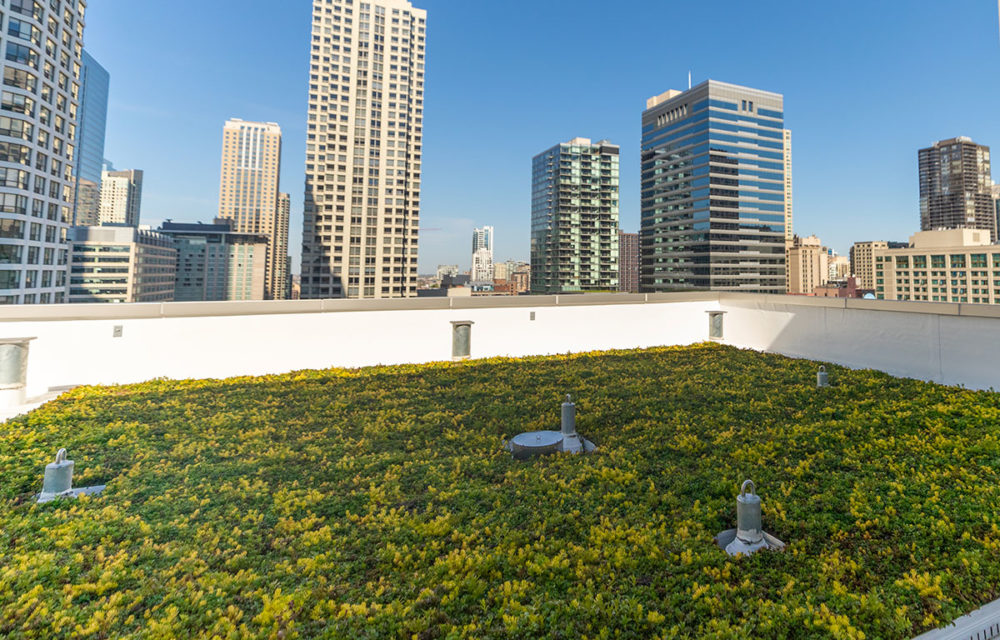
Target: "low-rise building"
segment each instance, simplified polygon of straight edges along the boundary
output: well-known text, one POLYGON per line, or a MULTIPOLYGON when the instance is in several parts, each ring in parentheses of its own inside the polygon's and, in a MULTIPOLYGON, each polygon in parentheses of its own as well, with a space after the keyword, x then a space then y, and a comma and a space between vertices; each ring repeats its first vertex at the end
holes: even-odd
POLYGON ((849 298, 865 298, 866 296, 874 298, 875 291, 868 289, 860 289, 857 285, 857 279, 852 276, 843 280, 831 281, 814 289, 813 296, 818 297, 849 298))
POLYGON ((169 302, 174 301, 177 252, 172 239, 160 233, 127 225, 104 225, 72 228, 70 283, 68 299, 70 303, 114 303, 169 302))
POLYGON ((215 224, 164 222, 159 231, 174 240, 177 248, 176 286, 175 301, 241 301, 264 300, 268 294, 266 277, 268 261, 269 236, 234 232, 229 220, 217 219, 215 224))
POLYGON ((877 250, 875 257, 875 289, 877 299, 984 304, 997 304, 1000 300, 1000 245, 991 245, 991 230, 949 229, 919 232, 913 235, 907 248, 877 250))
POLYGON ((904 242, 880 241, 855 242, 850 251, 850 266, 851 274, 857 278, 859 288, 866 289, 875 289, 875 252, 888 249, 907 248, 908 244, 904 242))

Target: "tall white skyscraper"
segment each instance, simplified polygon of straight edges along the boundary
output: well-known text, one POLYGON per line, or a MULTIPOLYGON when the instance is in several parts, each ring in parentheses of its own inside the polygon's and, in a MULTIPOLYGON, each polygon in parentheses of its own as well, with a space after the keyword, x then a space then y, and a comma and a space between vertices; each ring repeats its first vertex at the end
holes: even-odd
POLYGON ((370 2, 346 0, 313 0, 301 289, 303 298, 394 298, 416 296, 424 86, 426 12, 403 0, 374 0, 370 2))
POLYGON ((471 281, 476 282, 492 282, 494 278, 494 227, 488 226, 475 229, 473 235, 471 281))
POLYGON ((60 303, 66 300, 67 282, 68 231, 72 221, 73 194, 76 186, 73 171, 77 148, 76 134, 80 105, 85 2, 55 2, 0 0, 0 12, 4 19, 4 56, 0 61, 3 76, 0 154, 0 291, 0 304, 60 303))
POLYGON ((143 174, 143 170, 131 170, 115 171, 103 170, 100 197, 99 220, 100 224, 123 224, 131 226, 138 226, 140 217, 143 174))

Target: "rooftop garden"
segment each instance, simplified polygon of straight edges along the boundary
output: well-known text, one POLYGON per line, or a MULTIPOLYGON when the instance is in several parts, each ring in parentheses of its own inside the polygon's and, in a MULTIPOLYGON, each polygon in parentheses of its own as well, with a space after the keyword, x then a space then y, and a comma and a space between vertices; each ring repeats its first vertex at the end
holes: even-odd
POLYGON ((816 363, 710 345, 694 347, 435 365, 318 371, 220 381, 156 381, 134 386, 78 389, 26 416, 0 426, 0 637, 293 638, 910 638, 1000 597, 1000 396, 830 367, 832 388, 815 389, 816 363), (517 463, 502 447, 503 440, 523 431, 558 429, 559 404, 567 392, 578 400, 578 431, 600 447, 591 456, 554 456, 517 463), (764 528, 788 544, 787 550, 731 559, 713 543, 713 536, 736 525, 735 495, 744 479, 754 479, 764 504, 764 528), (104 495, 35 505, 44 467, 62 446, 76 462, 75 486, 108 484, 104 495))

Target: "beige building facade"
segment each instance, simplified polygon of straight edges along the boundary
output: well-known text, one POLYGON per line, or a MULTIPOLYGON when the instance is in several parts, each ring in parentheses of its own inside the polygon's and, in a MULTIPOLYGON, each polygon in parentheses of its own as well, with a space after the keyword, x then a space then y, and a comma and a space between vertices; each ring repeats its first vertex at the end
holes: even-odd
POLYGON ((829 278, 829 254, 827 248, 823 247, 820 239, 814 235, 804 238, 794 236, 791 244, 786 251, 787 279, 786 292, 793 295, 812 295, 815 288, 826 283, 829 278))
POLYGON ((122 224, 135 227, 139 225, 141 210, 141 204, 143 177, 143 170, 104 170, 102 174, 102 182, 100 191, 99 224, 122 224))
POLYGON ((867 241, 854 243, 850 251, 851 272, 857 279, 858 287, 862 289, 875 289, 875 255, 877 251, 882 251, 889 248, 889 243, 885 241, 867 241))
POLYGON ((121 303, 174 302, 177 253, 173 240, 163 234, 126 225, 105 225, 89 227, 74 227, 71 245, 69 303, 121 303))
POLYGON ((399 298, 416 296, 422 154, 426 13, 404 0, 379 0, 357 3, 347 0, 314 0, 307 134, 306 173, 301 290, 303 298, 399 298))
POLYGON ((224 125, 218 218, 229 220, 235 233, 267 236, 269 240, 266 274, 266 288, 268 299, 286 299, 288 291, 287 257, 290 202, 286 194, 279 193, 282 135, 280 126, 275 123, 253 122, 230 118, 224 125))
POLYGON ((1000 245, 991 244, 991 229, 950 229, 919 232, 913 235, 907 248, 878 250, 875 257, 875 290, 877 299, 982 304, 997 304, 1000 300, 1000 245))
POLYGON ((793 199, 792 176, 792 131, 787 129, 783 131, 784 155, 785 205, 785 222, 784 227, 786 246, 792 246, 794 236, 793 227, 793 199))

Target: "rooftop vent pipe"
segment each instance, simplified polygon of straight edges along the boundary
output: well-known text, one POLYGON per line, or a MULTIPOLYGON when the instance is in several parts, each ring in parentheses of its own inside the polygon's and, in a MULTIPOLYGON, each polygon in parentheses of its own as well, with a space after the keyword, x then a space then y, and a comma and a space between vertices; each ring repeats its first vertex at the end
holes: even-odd
POLYGON ((722 532, 716 536, 715 541, 729 556, 750 555, 762 549, 783 550, 786 544, 762 530, 762 509, 760 497, 755 493, 755 484, 750 480, 746 480, 743 484, 737 500, 737 528, 722 532))
POLYGON ((542 431, 523 433, 516 436, 504 446, 511 452, 515 459, 523 459, 560 452, 576 454, 581 453, 590 453, 596 449, 596 445, 580 436, 576 430, 576 407, 570 395, 566 395, 566 400, 561 407, 561 431, 542 431))
POLYGON ((826 388, 830 386, 828 373, 826 371, 825 366, 821 366, 817 375, 817 388, 826 388))
POLYGON ((81 495, 98 495, 105 489, 105 485, 95 486, 77 489, 72 489, 72 482, 74 467, 74 462, 66 458, 66 449, 60 449, 57 453, 55 461, 46 466, 43 483, 43 488, 37 499, 37 503, 46 503, 62 497, 75 498, 81 495))

